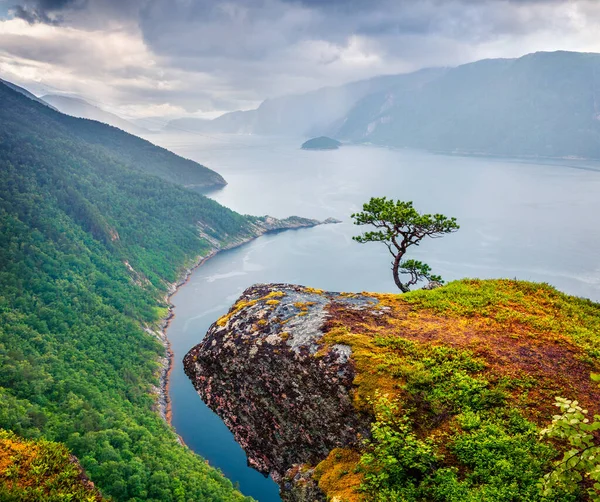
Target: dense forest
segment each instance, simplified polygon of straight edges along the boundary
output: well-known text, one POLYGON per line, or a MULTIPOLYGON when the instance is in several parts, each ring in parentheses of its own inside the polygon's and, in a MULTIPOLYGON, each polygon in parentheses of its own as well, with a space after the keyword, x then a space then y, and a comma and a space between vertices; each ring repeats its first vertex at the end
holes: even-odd
POLYGON ((200 232, 222 243, 249 233, 249 220, 192 191, 159 178, 183 179, 184 168, 195 169, 207 179, 221 179, 216 173, 104 124, 64 116, 0 84, 0 368, 0 428, 30 439, 44 439, 63 443, 77 456, 88 475, 105 496, 118 500, 182 501, 187 500, 243 500, 227 479, 178 442, 175 434, 156 411, 156 400, 151 388, 158 384, 158 360, 165 348, 142 328, 152 327, 165 312, 164 298, 168 284, 176 279, 183 266, 212 248, 208 241, 199 237, 200 232))

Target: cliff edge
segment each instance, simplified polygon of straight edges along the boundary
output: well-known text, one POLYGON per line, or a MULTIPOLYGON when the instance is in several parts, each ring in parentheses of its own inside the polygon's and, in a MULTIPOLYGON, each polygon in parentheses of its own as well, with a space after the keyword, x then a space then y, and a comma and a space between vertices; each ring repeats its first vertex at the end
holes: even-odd
POLYGON ((185 370, 203 400, 224 420, 248 455, 249 464, 279 483, 284 501, 336 500, 340 501, 403 500, 407 501, 586 500, 562 493, 542 500, 538 483, 566 446, 541 439, 540 430, 552 420, 556 395, 579 400, 592 414, 600 411, 600 390, 590 380, 590 373, 600 370, 600 304, 565 295, 546 285, 506 280, 487 281, 464 280, 430 291, 418 291, 403 295, 365 293, 357 294, 334 293, 285 284, 256 285, 247 290, 226 315, 213 324, 203 341, 184 357, 185 370))

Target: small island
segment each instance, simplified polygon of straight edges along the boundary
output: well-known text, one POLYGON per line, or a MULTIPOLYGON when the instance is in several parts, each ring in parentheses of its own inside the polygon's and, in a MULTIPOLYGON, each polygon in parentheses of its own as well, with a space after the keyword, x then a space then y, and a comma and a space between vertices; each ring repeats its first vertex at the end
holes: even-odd
POLYGON ((320 136, 322 137, 313 138, 307 141, 302 144, 301 148, 305 150, 331 150, 338 149, 342 144, 341 142, 325 136, 320 136))

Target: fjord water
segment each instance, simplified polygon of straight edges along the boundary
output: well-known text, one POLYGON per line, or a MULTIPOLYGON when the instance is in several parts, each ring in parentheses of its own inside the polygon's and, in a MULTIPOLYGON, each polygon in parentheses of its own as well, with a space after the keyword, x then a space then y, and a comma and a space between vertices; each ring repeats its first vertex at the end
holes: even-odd
POLYGON ((194 272, 189 282, 172 298, 176 316, 167 332, 176 357, 171 382, 173 424, 186 444, 240 485, 241 490, 262 502, 279 501, 276 484, 246 466, 246 457, 220 419, 203 404, 183 372, 181 360, 189 349, 201 341, 211 323, 224 314, 246 287, 259 282, 291 282, 334 291, 394 291, 388 251, 381 243, 359 244, 350 240, 360 229, 352 225, 349 216, 373 195, 413 201, 419 210, 457 216, 462 229, 442 239, 423 242, 411 256, 428 262, 446 281, 464 277, 511 278, 547 282, 568 293, 600 301, 600 164, 583 161, 546 161, 541 163, 483 158, 466 158, 363 146, 347 146, 335 151, 300 151, 301 140, 239 136, 207 137, 198 135, 172 134, 148 138, 176 152, 211 167, 225 177, 230 185, 208 196, 241 213, 282 217, 293 215, 322 219, 332 216, 343 223, 264 236, 242 247, 219 254, 194 272))

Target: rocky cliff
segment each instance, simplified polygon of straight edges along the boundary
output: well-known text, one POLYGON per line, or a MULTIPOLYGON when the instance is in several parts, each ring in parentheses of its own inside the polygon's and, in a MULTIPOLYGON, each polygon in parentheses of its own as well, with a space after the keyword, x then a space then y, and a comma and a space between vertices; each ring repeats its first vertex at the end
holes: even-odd
MULTIPOLYGON (((554 396, 577 398, 592 412, 599 412, 600 392, 588 376, 600 368, 600 305, 561 294, 549 286, 515 281, 461 281, 430 291, 419 291, 404 295, 331 293, 304 287, 281 284, 259 285, 249 288, 226 315, 213 324, 203 341, 185 356, 185 369, 203 400, 220 415, 245 450, 250 464, 279 483, 284 501, 344 500, 450 500, 540 500, 538 481, 565 447, 542 440, 538 432, 552 418, 554 396)), ((579 500, 560 492, 553 500, 579 500)))

